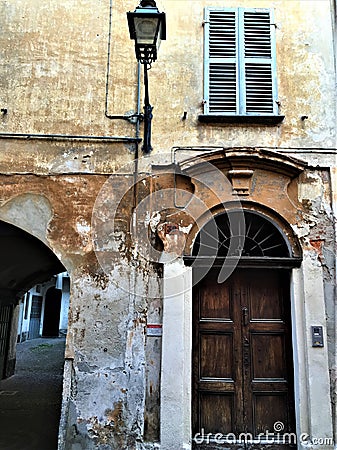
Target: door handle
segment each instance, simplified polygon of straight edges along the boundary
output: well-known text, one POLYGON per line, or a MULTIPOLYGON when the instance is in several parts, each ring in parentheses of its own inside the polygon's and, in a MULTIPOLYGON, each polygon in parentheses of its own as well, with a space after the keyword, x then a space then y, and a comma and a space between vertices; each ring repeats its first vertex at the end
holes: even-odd
POLYGON ((244 326, 247 326, 248 324, 248 309, 247 307, 243 307, 242 310, 242 314, 243 322, 244 326))

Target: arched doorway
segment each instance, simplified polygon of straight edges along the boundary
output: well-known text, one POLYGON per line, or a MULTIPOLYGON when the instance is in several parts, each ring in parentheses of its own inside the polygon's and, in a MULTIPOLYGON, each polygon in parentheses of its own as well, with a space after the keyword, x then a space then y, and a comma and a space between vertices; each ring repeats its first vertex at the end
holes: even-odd
MULTIPOLYGON (((301 222, 306 218, 306 207, 300 200, 298 188, 301 183, 298 177, 305 167, 301 162, 274 152, 259 151, 235 148, 207 154, 203 160, 198 156, 179 164, 184 173, 189 175, 206 206, 186 228, 180 225, 180 213, 174 220, 171 214, 168 233, 174 223, 185 241, 183 255, 167 238, 162 257, 163 267, 163 308, 161 376, 161 447, 166 450, 173 448, 191 449, 193 443, 204 449, 228 448, 238 442, 233 437, 226 443, 206 442, 209 437, 204 431, 204 444, 197 442, 192 427, 195 423, 195 413, 192 409, 192 386, 193 372, 198 371, 198 367, 192 367, 192 311, 195 298, 194 284, 211 273, 209 268, 219 269, 220 281, 224 284, 237 270, 246 273, 255 269, 265 273, 284 273, 286 278, 278 283, 286 284, 286 294, 290 294, 296 428, 297 443, 301 447, 300 436, 310 436, 310 445, 322 436, 332 436, 329 366, 327 345, 319 349, 312 348, 312 327, 318 325, 322 326, 324 338, 328 338, 326 319, 328 315, 324 292, 324 272, 302 234, 301 222), (228 237, 218 239, 226 230, 216 220, 226 221, 226 217, 223 213, 237 207, 248 218, 252 214, 263 219, 255 230, 263 231, 271 225, 281 235, 287 251, 280 256, 268 254, 265 240, 270 233, 262 237, 257 235, 259 245, 262 250, 260 254, 250 255, 247 246, 242 253, 239 246, 232 245, 231 252, 218 255, 218 240, 225 244, 228 237), (215 251, 191 254, 197 234, 214 216, 215 242, 215 251), (217 182, 215 171, 206 169, 205 160, 217 168, 231 181, 231 186, 226 190, 226 183, 217 182), (217 195, 209 195, 205 186, 212 186, 211 191, 217 195), (322 397, 330 400, 322 402, 322 397)), ((231 240, 241 242, 240 236, 245 236, 246 232, 239 231, 231 240)), ((252 448, 263 448, 263 442, 253 442, 252 448)), ((240 448, 248 448, 250 444, 244 441, 240 448)), ((213 410, 219 407, 213 401, 213 410)), ((285 304, 290 303, 285 295, 285 304)), ((270 449, 275 445, 269 442, 270 449)))
POLYGON ((220 214, 204 226, 196 238, 193 250, 194 262, 193 319, 192 370, 192 432, 195 449, 218 449, 222 448, 245 449, 273 444, 273 449, 289 447, 295 430, 294 385, 290 301, 290 268, 298 264, 298 260, 294 258, 288 241, 277 224, 257 211, 240 210, 220 214), (271 441, 271 435, 279 432, 279 441, 271 441))
MULTIPOLYGON (((38 284, 48 282, 54 274, 63 273, 66 269, 50 248, 34 236, 13 225, 0 221, 0 242, 1 246, 0 263, 0 390, 2 397, 0 409, 2 428, 0 439, 0 448, 24 448, 28 450, 37 448, 55 450, 57 446, 59 423, 60 419, 64 355, 64 342, 57 343, 43 342, 41 338, 29 340, 21 343, 19 363, 16 363, 19 314, 20 310, 20 301, 26 292, 38 284), (41 423, 46 424, 41 428, 41 423)), ((30 303, 27 299, 26 305, 31 304, 30 313, 26 315, 33 320, 29 330, 33 338, 38 338, 42 297, 38 294, 30 303)))
MULTIPOLYGON (((0 221, 0 243, 1 247, 0 268, 0 379, 5 378, 14 374, 15 364, 15 352, 17 336, 17 321, 18 317, 15 312, 20 298, 31 288, 38 283, 48 280, 53 275, 62 272, 66 270, 54 253, 40 240, 19 228, 6 222, 0 221)), ((39 304, 35 306, 39 309, 39 304)))

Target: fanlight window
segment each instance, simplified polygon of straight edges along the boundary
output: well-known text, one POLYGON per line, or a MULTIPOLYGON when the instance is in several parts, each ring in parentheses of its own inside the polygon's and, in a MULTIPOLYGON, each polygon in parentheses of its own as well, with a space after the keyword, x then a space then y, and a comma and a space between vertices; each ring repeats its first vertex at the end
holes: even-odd
POLYGON ((254 212, 240 210, 218 215, 211 220, 202 228, 197 236, 193 249, 193 256, 216 257, 236 256, 251 257, 290 257, 289 249, 283 236, 277 227, 270 221, 259 214, 254 212))

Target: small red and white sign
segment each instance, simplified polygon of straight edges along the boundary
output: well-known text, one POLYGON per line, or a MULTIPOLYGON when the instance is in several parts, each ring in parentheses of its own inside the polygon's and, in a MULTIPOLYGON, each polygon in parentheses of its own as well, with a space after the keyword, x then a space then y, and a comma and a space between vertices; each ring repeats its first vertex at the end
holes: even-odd
POLYGON ((162 336, 162 324, 147 324, 147 336, 156 336, 154 337, 162 336))

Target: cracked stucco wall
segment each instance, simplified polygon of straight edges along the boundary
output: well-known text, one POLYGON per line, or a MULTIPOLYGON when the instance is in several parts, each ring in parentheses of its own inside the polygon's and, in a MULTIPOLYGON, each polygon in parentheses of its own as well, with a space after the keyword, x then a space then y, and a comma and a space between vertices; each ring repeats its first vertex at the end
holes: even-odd
MULTIPOLYGON (((16 138, 0 135, 0 219, 21 227, 47 244, 61 260, 71 275, 70 325, 67 341, 66 402, 62 441, 72 450, 140 448, 154 448, 159 439, 159 402, 161 337, 146 335, 147 323, 162 323, 161 268, 156 264, 144 263, 137 247, 130 238, 134 201, 138 204, 156 189, 173 188, 173 177, 150 177, 138 186, 136 198, 132 189, 135 143, 70 138, 66 135, 136 136, 135 126, 126 121, 111 121, 104 116, 110 5, 109 0, 90 1, 52 0, 5 0, 0 3, 1 28, 0 33, 0 108, 6 108, 8 113, 0 115, 0 133, 61 133, 65 138, 16 138), (109 197, 125 192, 115 219, 115 240, 110 239, 108 221, 99 245, 108 246, 104 268, 94 252, 92 211, 104 212, 103 205, 96 201, 109 177, 113 173, 109 197)), ((336 95, 330 1, 326 0, 307 2, 301 1, 232 0, 230 6, 271 7, 275 9, 279 98, 285 121, 277 127, 215 124, 207 125, 198 122, 197 117, 202 111, 203 87, 203 6, 223 6, 223 0, 158 1, 158 8, 167 12, 168 40, 162 43, 158 60, 149 72, 151 101, 154 105, 153 134, 154 153, 138 162, 144 177, 151 173, 151 164, 168 164, 172 162, 171 148, 175 146, 199 147, 201 153, 213 146, 255 149, 269 147, 276 152, 294 156, 308 163, 309 167, 298 181, 290 182, 285 174, 276 179, 261 167, 255 171, 250 200, 270 208, 275 207, 275 191, 279 210, 293 227, 305 251, 323 269, 329 352, 332 386, 334 369, 335 269, 334 219, 331 208, 332 197, 336 195, 336 174, 331 182, 328 168, 336 165, 336 95)), ((108 114, 121 114, 137 108, 137 66, 127 28, 126 11, 135 9, 134 1, 113 0, 112 5, 112 29, 108 108, 108 114)), ((148 232, 155 251, 162 251, 155 232, 158 223, 177 219, 183 233, 191 228, 187 217, 173 210, 162 212, 159 198, 139 226, 148 232)), ((179 188, 200 195, 210 207, 216 202, 197 185, 186 180, 179 180, 179 188)), ((187 150, 181 159, 192 157, 187 150)), ((139 236, 140 248, 146 233, 139 236)))

